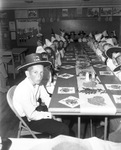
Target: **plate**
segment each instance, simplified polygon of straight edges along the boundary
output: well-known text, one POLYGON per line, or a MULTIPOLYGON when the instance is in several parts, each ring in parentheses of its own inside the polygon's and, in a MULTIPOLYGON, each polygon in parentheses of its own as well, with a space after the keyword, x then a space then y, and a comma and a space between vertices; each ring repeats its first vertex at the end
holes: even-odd
POLYGON ((95 96, 91 98, 88 98, 88 102, 91 104, 95 105, 102 106, 106 105, 105 100, 103 97, 99 96, 95 96))

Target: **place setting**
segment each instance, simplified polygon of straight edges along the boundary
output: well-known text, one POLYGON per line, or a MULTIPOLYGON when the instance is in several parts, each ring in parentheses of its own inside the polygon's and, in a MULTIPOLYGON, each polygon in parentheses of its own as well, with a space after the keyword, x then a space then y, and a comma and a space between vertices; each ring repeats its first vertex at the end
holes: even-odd
POLYGON ((75 87, 58 87, 58 94, 74 94, 75 92, 75 87))
POLYGON ((105 85, 108 90, 121 90, 121 84, 105 84, 105 85))
POLYGON ((79 94, 79 98, 81 99, 80 104, 80 112, 83 113, 98 114, 113 114, 113 116, 116 112, 116 109, 108 94, 106 93, 102 93, 104 94, 97 93, 99 94, 91 94, 85 95, 79 94))
POLYGON ((74 75, 66 73, 64 73, 57 76, 64 79, 68 79, 73 77, 74 75))
POLYGON ((114 75, 112 71, 99 71, 99 74, 102 75, 109 76, 114 75))
POLYGON ((100 68, 106 67, 106 65, 102 64, 96 64, 94 65, 93 66, 93 67, 100 68))
POLYGON ((63 65, 65 66, 61 66, 61 68, 68 69, 74 68, 76 66, 68 65, 63 65))
POLYGON ((91 72, 84 72, 84 77, 85 77, 84 79, 82 74, 82 76, 79 81, 79 78, 78 81, 78 92, 82 94, 93 94, 102 93, 106 93, 104 86, 101 84, 100 85, 101 82, 99 78, 95 73, 96 72, 89 73, 91 72))
POLYGON ((113 96, 115 103, 121 104, 121 95, 113 95, 113 96))
POLYGON ((92 63, 97 62, 101 62, 103 61, 99 58, 91 58, 91 62, 94 62, 92 63))
POLYGON ((76 65, 76 67, 79 69, 87 69, 85 68, 90 67, 90 62, 86 61, 87 62, 83 61, 79 61, 79 63, 77 60, 76 65))
POLYGON ((70 97, 67 97, 63 99, 62 99, 58 102, 60 103, 67 106, 71 108, 78 107, 76 106, 80 105, 80 99, 77 99, 79 98, 72 96, 68 96, 70 97))

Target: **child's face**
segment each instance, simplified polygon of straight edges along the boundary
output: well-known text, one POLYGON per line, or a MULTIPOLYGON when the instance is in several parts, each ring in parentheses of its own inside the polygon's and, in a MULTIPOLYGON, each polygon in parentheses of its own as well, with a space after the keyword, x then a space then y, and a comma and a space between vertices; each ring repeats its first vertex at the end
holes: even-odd
POLYGON ((121 52, 115 53, 115 51, 112 55, 112 59, 114 63, 116 66, 121 65, 121 52))
POLYGON ((37 65, 29 67, 27 71, 26 70, 26 75, 31 81, 33 85, 39 85, 41 82, 43 78, 44 69, 43 65, 37 65))

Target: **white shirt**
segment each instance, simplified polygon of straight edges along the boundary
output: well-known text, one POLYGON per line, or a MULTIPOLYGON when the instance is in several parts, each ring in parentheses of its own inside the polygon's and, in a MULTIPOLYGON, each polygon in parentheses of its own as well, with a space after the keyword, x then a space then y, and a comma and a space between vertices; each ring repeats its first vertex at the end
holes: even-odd
POLYGON ((113 62, 112 59, 108 58, 107 61, 107 66, 113 71, 116 67, 113 62))
POLYGON ((19 83, 15 90, 13 97, 13 104, 16 110, 21 117, 27 116, 28 120, 38 120, 46 118, 51 117, 51 114, 48 112, 42 112, 42 111, 40 112, 35 110, 36 108, 39 104, 37 101, 39 97, 43 100, 41 101, 44 102, 47 106, 48 108, 51 98, 50 99, 49 95, 43 85, 39 86, 40 85, 36 85, 35 87, 31 84, 30 80, 26 77, 23 81, 19 83))
POLYGON ((116 72, 114 72, 114 73, 119 80, 121 81, 121 70, 120 70, 116 72))

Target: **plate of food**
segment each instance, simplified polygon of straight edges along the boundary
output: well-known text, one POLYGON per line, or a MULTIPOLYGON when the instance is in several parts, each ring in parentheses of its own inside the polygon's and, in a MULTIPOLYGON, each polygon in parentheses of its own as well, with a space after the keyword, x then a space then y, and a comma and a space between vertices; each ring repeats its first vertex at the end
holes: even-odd
POLYGON ((73 96, 70 96, 66 98, 59 101, 59 103, 61 103, 72 108, 73 108, 79 105, 80 103, 79 104, 79 99, 73 96))
POLYGON ((65 69, 70 69, 75 67, 71 65, 67 65, 63 66, 60 66, 65 69))
POLYGON ((100 73, 99 71, 100 75, 104 75, 108 76, 113 75, 113 72, 111 71, 100 71, 100 73))
POLYGON ((79 70, 80 69, 85 69, 90 66, 90 63, 88 62, 82 62, 77 66, 79 70))
POLYGON ((105 84, 105 85, 108 90, 121 90, 121 84, 105 84))
POLYGON ((93 67, 102 68, 107 66, 103 64, 96 64, 92 66, 95 66, 93 67))
POLYGON ((113 95, 113 97, 116 103, 121 103, 121 95, 113 95))
POLYGON ((66 73, 58 75, 58 77, 66 79, 68 79, 74 76, 74 75, 66 73))
POLYGON ((94 94, 101 93, 99 94, 105 93, 107 92, 103 89, 99 88, 95 89, 91 88, 84 88, 83 86, 82 90, 79 90, 79 93, 90 94, 94 94))
POLYGON ((93 96, 95 97, 88 98, 88 103, 99 106, 103 106, 106 105, 105 100, 102 96, 93 96))
POLYGON ((58 87, 58 94, 70 94, 75 93, 75 87, 58 87))
POLYGON ((87 82, 83 82, 83 86, 87 88, 95 88, 97 84, 97 82, 93 81, 89 81, 87 82))

